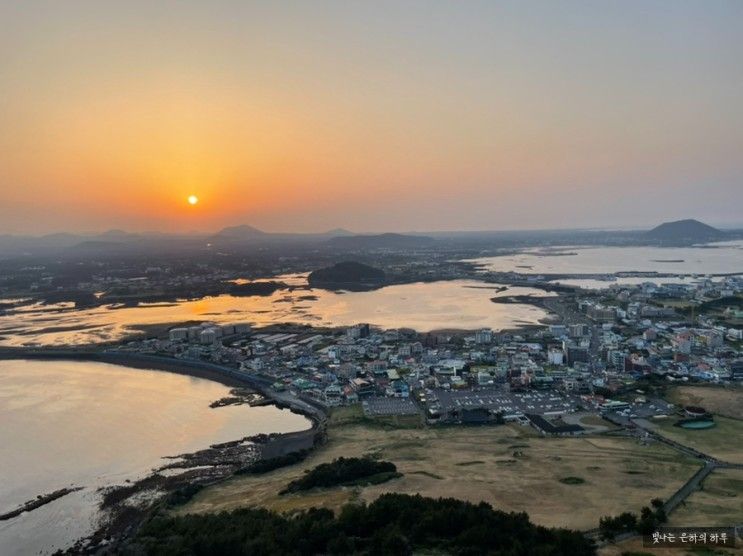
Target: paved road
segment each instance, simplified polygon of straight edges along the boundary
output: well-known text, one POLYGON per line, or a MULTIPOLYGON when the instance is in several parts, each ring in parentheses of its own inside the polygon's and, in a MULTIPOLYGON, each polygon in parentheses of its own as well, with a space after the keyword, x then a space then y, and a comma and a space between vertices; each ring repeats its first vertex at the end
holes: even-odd
POLYGON ((696 473, 675 493, 665 502, 664 507, 666 514, 669 514, 677 508, 690 495, 699 488, 704 479, 716 469, 720 466, 713 462, 708 462, 696 473))
POLYGON ((669 446, 691 457, 700 459, 706 462, 711 462, 720 465, 733 465, 713 457, 700 451, 670 439, 656 432, 650 423, 645 419, 631 419, 630 421, 640 429, 656 440, 669 446))
POLYGON ((103 351, 99 349, 61 350, 37 349, 0 349, 0 359, 13 358, 92 360, 124 365, 131 364, 151 364, 153 368, 161 368, 158 366, 188 368, 209 371, 222 375, 247 386, 266 397, 274 400, 278 403, 315 418, 320 424, 324 423, 327 417, 327 413, 320 405, 293 395, 289 392, 279 392, 273 389, 271 381, 232 367, 198 360, 180 359, 159 355, 142 353, 110 351, 103 351))
MULTIPOLYGON (((704 465, 678 489, 664 504, 665 514, 670 514, 694 492, 699 489, 701 484, 716 468, 730 468, 743 469, 743 464, 738 464, 722 461, 693 448, 667 438, 655 432, 647 421, 636 419, 631 421, 650 436, 684 454, 700 460, 704 465)), ((600 326, 590 320, 587 316, 568 306, 559 298, 546 298, 544 302, 545 307, 559 316, 560 320, 567 326, 578 323, 587 324, 591 330, 591 339, 589 353, 591 371, 595 369, 599 354, 600 326)), ((585 532, 586 535, 599 542, 599 529, 593 529, 585 532)), ((625 533, 616 537, 615 542, 638 536, 635 533, 625 533)))
MULTIPOLYGON (((650 428, 650 424, 643 419, 631 420, 639 428, 658 441, 668 445, 686 455, 703 461, 704 465, 677 490, 664 504, 664 510, 668 516, 692 494, 699 489, 702 483, 714 470, 727 468, 736 469, 743 469, 743 464, 726 462, 662 436, 650 428)), ((585 532, 586 536, 592 538, 599 544, 608 544, 600 540, 600 530, 596 528, 585 532)), ((618 536, 613 542, 617 542, 638 536, 636 533, 626 533, 618 536)))
MULTIPOLYGON (((694 492, 698 489, 703 481, 716 469, 721 466, 716 463, 712 462, 708 462, 702 467, 664 503, 664 510, 668 516, 694 492)), ((584 534, 592 539, 600 545, 610 544, 600 538, 600 528, 595 528, 584 532, 584 534)), ((614 544, 640 535, 635 532, 628 532, 616 536, 613 541, 614 544)))

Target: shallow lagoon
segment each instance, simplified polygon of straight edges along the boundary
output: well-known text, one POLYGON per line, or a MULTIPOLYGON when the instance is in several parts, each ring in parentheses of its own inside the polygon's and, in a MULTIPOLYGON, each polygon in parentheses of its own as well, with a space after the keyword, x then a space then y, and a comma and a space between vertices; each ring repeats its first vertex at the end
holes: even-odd
POLYGON ((268 296, 239 297, 228 295, 174 303, 142 304, 136 307, 77 309, 67 304, 49 305, 33 304, 10 311, 0 317, 0 345, 76 345, 118 340, 128 334, 134 325, 173 324, 189 321, 212 321, 220 323, 246 322, 259 325, 283 322, 336 326, 344 326, 366 322, 385 328, 407 327, 423 332, 439 329, 474 329, 482 327, 497 329, 517 328, 523 325, 537 324, 548 315, 540 308, 525 304, 497 304, 490 301, 492 297, 508 295, 546 295, 542 290, 517 287, 501 291, 499 285, 467 280, 455 280, 390 286, 367 292, 335 292, 304 287, 277 291, 268 296))

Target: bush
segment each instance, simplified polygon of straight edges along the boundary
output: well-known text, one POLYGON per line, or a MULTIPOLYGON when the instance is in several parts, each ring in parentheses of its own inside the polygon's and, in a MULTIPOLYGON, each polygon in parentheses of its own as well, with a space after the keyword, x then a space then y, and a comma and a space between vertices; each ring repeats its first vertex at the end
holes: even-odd
POLYGON ((200 484, 189 484, 174 491, 167 497, 167 504, 171 506, 176 506, 183 505, 190 501, 204 486, 200 484))
POLYGON ((613 541, 616 536, 622 533, 634 531, 637 527, 638 522, 636 514, 625 512, 615 517, 604 517, 600 518, 599 526, 601 537, 606 540, 613 541))
POLYGON ((613 541, 617 535, 622 533, 636 531, 644 535, 651 535, 657 528, 657 527, 667 521, 667 516, 663 507, 664 503, 661 499, 656 498, 651 501, 652 508, 647 506, 643 507, 639 518, 634 514, 627 512, 623 513, 616 517, 601 517, 599 524, 600 535, 604 540, 613 541))
POLYGON ((258 461, 248 466, 239 469, 235 474, 263 474, 279 468, 295 464, 305 460, 309 453, 309 450, 299 450, 301 451, 292 452, 286 455, 258 461))
POLYGON ((368 457, 358 458, 345 458, 341 457, 329 463, 322 464, 309 471, 302 477, 289 483, 281 494, 306 490, 318 487, 325 488, 340 485, 362 484, 367 481, 377 483, 399 476, 396 467, 392 462, 378 461, 368 457))

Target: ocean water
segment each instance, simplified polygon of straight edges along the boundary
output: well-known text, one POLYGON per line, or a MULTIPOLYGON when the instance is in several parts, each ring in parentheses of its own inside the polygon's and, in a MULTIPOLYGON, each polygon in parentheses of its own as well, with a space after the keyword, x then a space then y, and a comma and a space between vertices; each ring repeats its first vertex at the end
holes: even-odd
POLYGON ((0 513, 11 511, 37 496, 72 486, 83 488, 37 509, 0 523, 0 554, 7 556, 47 553, 68 546, 95 529, 98 518, 99 487, 116 485, 145 476, 153 469, 165 464, 164 456, 173 456, 206 448, 210 445, 260 433, 299 431, 309 428, 310 422, 302 416, 273 407, 229 406, 211 409, 209 403, 226 395, 230 388, 212 381, 161 371, 134 369, 94 362, 17 360, 0 362, 0 513))
MULTIPOLYGON (((582 279, 561 279, 553 281, 553 283, 579 287, 586 289, 596 290, 605 289, 614 286, 634 286, 646 283, 652 283, 658 286, 666 284, 678 284, 691 286, 696 285, 704 279, 697 277, 688 276, 677 276, 652 278, 644 277, 619 277, 614 280, 582 279)), ((724 277, 717 277, 710 279, 713 283, 722 281, 724 277)))
POLYGON ((486 270, 501 272, 518 272, 524 274, 608 274, 620 272, 653 272, 677 274, 720 274, 743 273, 743 241, 731 241, 692 247, 592 247, 570 246, 555 248, 539 248, 529 249, 514 255, 480 258, 470 260, 483 265, 486 270))

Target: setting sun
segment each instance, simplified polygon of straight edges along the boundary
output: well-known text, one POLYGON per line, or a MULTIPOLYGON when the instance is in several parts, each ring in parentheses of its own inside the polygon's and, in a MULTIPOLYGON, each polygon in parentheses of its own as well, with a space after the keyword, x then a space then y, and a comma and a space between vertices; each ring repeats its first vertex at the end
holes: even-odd
POLYGON ((190 195, 187 200, 188 200, 188 203, 192 205, 196 205, 198 202, 199 201, 198 197, 194 195, 190 195))

